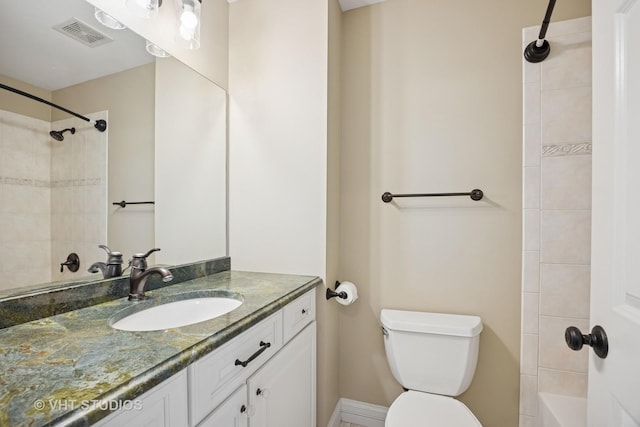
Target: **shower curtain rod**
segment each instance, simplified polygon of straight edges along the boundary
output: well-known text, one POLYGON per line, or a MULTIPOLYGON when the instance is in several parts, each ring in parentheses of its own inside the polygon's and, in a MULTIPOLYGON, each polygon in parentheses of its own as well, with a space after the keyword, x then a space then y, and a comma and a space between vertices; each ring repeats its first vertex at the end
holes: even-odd
POLYGON ((550 53, 550 45, 545 39, 547 31, 556 0, 550 0, 543 21, 539 34, 538 39, 530 43, 524 50, 524 57, 528 62, 535 63, 543 61, 550 53))
MULTIPOLYGON (((76 117, 91 123, 92 120, 88 118, 63 107, 53 103, 44 99, 20 90, 0 83, 0 88, 4 89, 17 94, 45 104, 58 109, 76 117)), ((107 129, 107 121, 99 119, 95 121, 94 126, 98 131, 103 132, 107 129)))

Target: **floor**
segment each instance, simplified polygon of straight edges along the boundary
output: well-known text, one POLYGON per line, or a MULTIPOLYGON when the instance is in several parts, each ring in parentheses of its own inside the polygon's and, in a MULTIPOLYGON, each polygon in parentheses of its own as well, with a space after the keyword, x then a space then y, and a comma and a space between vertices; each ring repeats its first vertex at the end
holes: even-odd
POLYGON ((341 422, 340 427, 363 427, 363 426, 351 423, 343 422, 341 422))

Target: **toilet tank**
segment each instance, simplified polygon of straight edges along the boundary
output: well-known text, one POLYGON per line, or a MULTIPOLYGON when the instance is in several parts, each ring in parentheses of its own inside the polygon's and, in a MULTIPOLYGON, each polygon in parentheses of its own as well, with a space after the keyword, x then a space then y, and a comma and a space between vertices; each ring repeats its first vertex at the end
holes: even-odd
POLYGON ((419 312, 384 309, 381 312, 381 321, 383 328, 385 349, 388 362, 394 377, 406 389, 449 396, 458 396, 468 389, 475 372, 479 347, 479 336, 482 329, 482 320, 476 316, 419 312))

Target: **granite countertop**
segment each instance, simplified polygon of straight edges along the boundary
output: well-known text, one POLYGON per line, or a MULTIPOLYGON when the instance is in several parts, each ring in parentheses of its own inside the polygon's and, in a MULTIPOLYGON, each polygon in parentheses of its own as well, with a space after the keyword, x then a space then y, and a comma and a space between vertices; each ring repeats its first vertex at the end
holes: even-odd
POLYGON ((89 425, 109 414, 107 405, 96 403, 132 400, 268 316, 322 282, 318 277, 262 273, 226 271, 195 279, 147 292, 150 299, 139 304, 153 304, 153 300, 179 293, 216 289, 239 293, 243 299, 243 304, 232 312, 211 320, 183 327, 160 331, 142 332, 129 332, 112 329, 108 323, 109 317, 134 304, 125 298, 118 299, 17 325, 0 330, 0 426, 6 426, 89 425))

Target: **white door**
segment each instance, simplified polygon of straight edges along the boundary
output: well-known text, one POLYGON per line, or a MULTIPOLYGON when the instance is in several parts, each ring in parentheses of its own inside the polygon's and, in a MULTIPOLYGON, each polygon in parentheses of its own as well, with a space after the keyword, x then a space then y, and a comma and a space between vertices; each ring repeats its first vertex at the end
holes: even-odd
POLYGON ((588 418, 590 427, 640 427, 640 0, 594 0, 592 4, 593 24, 593 190, 591 324, 602 326, 608 335, 609 353, 604 360, 591 352, 589 370, 588 418))

